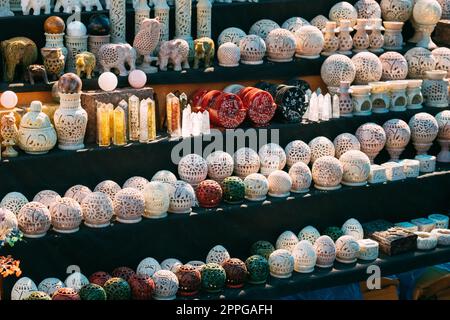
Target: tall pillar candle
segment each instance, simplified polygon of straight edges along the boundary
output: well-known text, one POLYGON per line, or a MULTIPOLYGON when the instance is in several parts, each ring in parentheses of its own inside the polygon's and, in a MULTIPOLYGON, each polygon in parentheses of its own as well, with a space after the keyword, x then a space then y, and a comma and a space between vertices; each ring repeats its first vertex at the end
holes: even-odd
POLYGON ((118 146, 125 145, 127 141, 126 140, 126 124, 125 113, 124 109, 120 106, 119 106, 115 108, 114 113, 114 123, 113 140, 113 144, 118 146))
POLYGON ((126 0, 110 0, 110 8, 109 13, 111 24, 111 31, 110 29, 112 43, 126 43, 126 0))
POLYGON ((139 142, 143 143, 147 143, 149 135, 148 134, 148 104, 146 99, 145 99, 140 102, 139 119, 140 129, 139 142))
POLYGON ((212 6, 210 1, 208 0, 199 0, 197 4, 197 38, 206 37, 211 38, 211 32, 212 6))
POLYGON ((148 113, 148 118, 147 122, 148 126, 148 141, 152 141, 156 139, 156 109, 155 102, 153 99, 149 98, 147 99, 148 113))
POLYGON ((106 147, 110 146, 111 137, 110 133, 109 112, 108 107, 107 109, 106 104, 100 103, 98 103, 97 108, 97 141, 99 146, 102 147, 106 147))
POLYGON ((139 98, 134 95, 129 98, 128 103, 128 125, 129 139, 132 141, 138 141, 139 139, 139 132, 140 128, 139 119, 139 111, 140 105, 139 98))
POLYGON ((170 9, 168 5, 167 4, 166 0, 154 0, 154 4, 155 4, 154 8, 155 12, 155 18, 158 17, 161 24, 162 24, 161 29, 160 37, 160 41, 168 41, 169 39, 169 13, 170 9))
POLYGON ((139 31, 140 26, 142 22, 145 18, 150 18, 150 10, 151 10, 147 3, 147 0, 138 0, 136 4, 135 11, 135 36, 139 31))

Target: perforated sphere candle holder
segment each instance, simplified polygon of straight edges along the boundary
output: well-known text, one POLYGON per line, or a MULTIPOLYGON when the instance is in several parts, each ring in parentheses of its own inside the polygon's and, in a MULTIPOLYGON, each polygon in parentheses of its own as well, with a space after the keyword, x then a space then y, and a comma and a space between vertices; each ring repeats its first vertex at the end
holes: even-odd
POLYGON ((380 5, 383 19, 387 21, 391 21, 406 22, 410 17, 412 13, 414 2, 410 0, 381 0, 380 5))
POLYGON ((211 293, 215 293, 219 292, 224 288, 226 281, 226 273, 223 267, 216 263, 207 263, 201 270, 201 280, 202 288, 206 291, 211 293))
POLYGON ((418 155, 426 155, 428 151, 432 145, 432 143, 437 136, 439 131, 439 127, 438 123, 435 118, 431 115, 425 112, 421 112, 414 115, 410 120, 408 124, 411 130, 411 138, 418 155))
POLYGON ((360 0, 356 2, 354 6, 357 11, 358 17, 359 18, 370 19, 377 18, 381 18, 381 9, 379 4, 374 0, 360 0))
POLYGON ((98 185, 94 188, 94 192, 101 192, 105 194, 112 200, 114 200, 114 198, 117 192, 121 190, 121 187, 115 182, 111 180, 105 180, 97 184, 98 185))
POLYGON ((146 179, 146 178, 138 176, 134 176, 126 180, 124 184, 123 185, 123 189, 128 188, 134 188, 140 191, 144 191, 146 184, 150 182, 146 179))
POLYGON ((280 28, 280 27, 275 21, 268 19, 261 19, 256 22, 251 26, 249 31, 249 35, 256 35, 260 37, 264 40, 265 40, 268 35, 272 30, 280 28))
POLYGON ((51 223, 51 216, 48 208, 44 205, 38 202, 29 202, 23 206, 20 210, 17 215, 18 224, 25 237, 32 238, 39 238, 45 236, 50 227, 51 223))
POLYGON ((194 266, 187 264, 179 267, 175 273, 178 279, 179 285, 178 294, 181 296, 192 296, 196 295, 199 291, 201 287, 201 274, 199 270, 194 266))
POLYGON ((51 217, 51 222, 53 226, 53 230, 60 233, 72 233, 77 232, 82 221, 82 210, 80 204, 72 198, 64 197, 56 200, 51 204, 49 209, 51 217))
POLYGON ((22 193, 18 192, 10 192, 5 195, 0 203, 0 208, 7 209, 9 210, 16 215, 17 215, 22 207, 28 203, 27 199, 22 193))
POLYGON ((66 287, 74 289, 78 293, 82 287, 89 283, 89 281, 85 275, 79 272, 73 272, 66 278, 64 282, 66 287))
POLYGON ((278 278, 286 279, 291 277, 294 269, 294 258, 288 250, 282 249, 278 249, 270 254, 268 262, 271 276, 278 278))
POLYGON ((92 192, 88 187, 81 185, 76 185, 71 187, 65 192, 64 197, 68 197, 73 199, 75 200, 81 205, 82 202, 84 198, 92 192))
POLYGON ((245 64, 254 65, 258 65, 263 63, 263 59, 265 55, 266 51, 266 45, 263 39, 256 35, 247 35, 242 38, 239 43, 240 52, 241 56, 241 63, 245 64))
MULTIPOLYGON (((432 52, 433 57, 434 57, 436 62, 435 69, 438 70, 442 70, 447 71, 447 75, 446 78, 450 78, 450 49, 446 47, 441 47, 434 49, 432 52)), ((449 4, 449 10, 450 8, 450 2, 449 4)))
POLYGON ((299 241, 299 240, 295 234, 291 231, 284 231, 277 239, 275 246, 276 249, 284 249, 290 252, 291 252, 294 247, 299 241))
POLYGON ((81 204, 83 214, 84 224, 89 227, 96 228, 101 228, 106 227, 110 225, 110 221, 114 213, 113 204, 110 198, 105 194, 101 192, 92 192, 84 198, 81 204))
POLYGON ((334 157, 335 155, 335 150, 333 142, 332 142, 327 138, 323 136, 319 136, 311 140, 308 145, 311 151, 311 162, 313 165, 315 161, 320 158, 325 156, 329 156, 334 157))
POLYGON ((219 205, 222 198, 222 189, 219 183, 213 180, 204 180, 198 185, 195 191, 196 192, 196 196, 200 206, 207 208, 211 208, 215 207, 219 205))
POLYGON ((355 80, 355 84, 365 85, 371 82, 375 82, 380 80, 382 75, 382 64, 379 58, 374 54, 370 52, 361 52, 353 56, 351 60, 352 60, 355 66, 356 70, 355 80))
POLYGON ((89 283, 81 288, 79 293, 81 300, 106 300, 107 296, 105 290, 100 286, 96 284, 89 283))
POLYGON ((338 159, 346 152, 350 150, 360 150, 360 144, 357 138, 353 134, 347 133, 342 133, 335 138, 333 142, 335 149, 335 155, 338 159))
POLYGON ((313 246, 317 256, 316 265, 321 268, 329 268, 333 266, 334 261, 336 257, 336 249, 335 245, 333 241, 329 236, 323 235, 318 238, 315 242, 313 246))
POLYGON ((309 25, 310 26, 304 26, 294 31, 294 35, 296 39, 296 51, 295 56, 299 58, 311 59, 315 59, 319 58, 325 42, 324 37, 321 31, 317 28, 313 26, 309 25))
POLYGON ((221 185, 223 193, 223 198, 225 202, 232 204, 236 204, 240 203, 244 200, 245 194, 245 185, 242 179, 233 175, 232 177, 228 177, 224 179, 221 185))
POLYGON ((389 51, 382 54, 379 58, 381 62, 382 66, 382 74, 381 79, 382 81, 395 80, 402 80, 406 78, 408 74, 408 63, 405 57, 401 54, 393 51, 389 51))
POLYGON ((450 110, 445 110, 438 113, 435 118, 438 124, 438 141, 441 146, 441 150, 437 156, 437 161, 446 163, 450 162, 450 154, 449 150, 450 138, 450 110))
POLYGON ((242 29, 234 27, 230 27, 225 29, 219 34, 219 36, 217 41, 219 46, 219 47, 223 44, 229 42, 231 42, 238 46, 241 39, 246 36, 246 34, 242 29))
POLYGON ((50 208, 50 205, 55 201, 61 198, 61 196, 56 192, 52 190, 42 190, 35 195, 32 201, 40 202, 41 203, 47 206, 47 208, 50 208))
POLYGON ((275 62, 290 62, 295 53, 296 47, 296 39, 291 31, 281 28, 277 28, 270 31, 265 40, 267 51, 268 60, 275 62))
POLYGON ((223 262, 222 266, 226 273, 226 286, 230 288, 241 288, 243 287, 247 277, 247 270, 246 266, 244 262, 237 258, 230 258, 223 262))
POLYGON ((183 265, 181 261, 175 258, 168 258, 164 260, 163 260, 160 265, 162 270, 169 270, 175 273, 176 269, 177 271, 179 267, 183 265))
POLYGON ((408 77, 412 79, 423 79, 425 76, 425 72, 435 70, 436 60, 430 51, 427 49, 419 47, 415 47, 407 51, 404 55, 407 61, 408 65, 408 77))
POLYGON ((337 239, 335 244, 336 248, 336 260, 342 263, 349 264, 357 262, 357 256, 360 248, 358 243, 353 237, 348 235, 344 235, 337 239))
POLYGON ((173 186, 171 185, 168 186, 169 192, 169 197, 170 199, 168 212, 173 213, 190 213, 195 203, 195 191, 191 185, 183 181, 179 180, 173 186))
POLYGON ((61 300, 65 301, 67 300, 72 301, 76 301, 81 300, 80 296, 79 296, 78 292, 71 288, 58 288, 54 293, 52 297, 52 300, 61 300))
POLYGON ((169 207, 170 202, 169 193, 163 182, 156 181, 148 182, 145 187, 143 192, 145 207, 143 217, 152 219, 163 218, 167 216, 167 211, 169 207))
POLYGON ((253 255, 249 257, 245 262, 248 273, 247 277, 247 281, 252 284, 264 284, 267 280, 270 273, 269 266, 267 259, 259 255, 253 255))
POLYGON ((88 279, 90 283, 96 284, 103 287, 104 283, 111 278, 111 275, 103 271, 96 271, 98 272, 94 272, 88 279))
POLYGON ((337 159, 332 156, 323 156, 315 161, 312 167, 312 175, 314 183, 315 188, 322 190, 336 190, 341 188, 341 182, 343 174, 343 168, 341 162, 337 159))
POLYGON ((38 289, 36 285, 33 280, 27 277, 20 277, 15 283, 12 288, 11 293, 11 300, 23 300, 27 298, 33 292, 37 291, 38 289))
POLYGON ((294 259, 294 271, 301 273, 308 273, 313 272, 316 264, 317 255, 316 254, 313 246, 310 242, 306 240, 302 240, 296 244, 292 251, 292 255, 294 259))
POLYGON ((249 175, 244 179, 245 189, 245 199, 252 201, 262 201, 266 199, 266 196, 269 190, 269 183, 267 179, 264 175, 257 173, 253 173, 249 175))
POLYGON ((114 198, 113 204, 116 220, 122 223, 128 223, 128 224, 140 222, 144 213, 145 205, 145 201, 144 196, 142 192, 134 188, 126 188, 117 192, 114 198))
POLYGON ((233 159, 231 155, 223 151, 216 151, 206 156, 206 161, 208 169, 208 175, 211 179, 216 181, 220 183, 226 178, 232 175, 234 167, 233 159))
POLYGON ((155 289, 153 292, 153 298, 156 300, 173 300, 176 298, 176 294, 179 288, 179 282, 177 276, 172 272, 168 270, 159 270, 154 273, 152 277, 155 284, 155 289))
POLYGON ((308 192, 312 181, 312 176, 311 171, 305 163, 301 162, 296 162, 289 170, 289 175, 292 181, 291 192, 298 193, 304 193, 308 192))
POLYGON ((354 6, 347 2, 343 1, 338 3, 337 3, 330 9, 329 13, 329 17, 331 21, 335 21, 339 23, 342 20, 350 20, 353 27, 356 23, 356 20, 358 16, 358 13, 354 6))
POLYGON ((344 234, 340 227, 334 226, 329 226, 331 227, 327 227, 323 232, 323 235, 327 235, 328 236, 334 241, 335 241, 340 237, 344 235, 344 234))
POLYGON ((342 81, 353 82, 355 78, 356 74, 356 68, 353 62, 350 58, 345 55, 341 54, 333 54, 324 61, 321 67, 321 75, 322 79, 328 87, 329 91, 337 91, 342 81))
POLYGON ((267 259, 268 259, 270 255, 274 250, 275 252, 275 247, 268 241, 262 240, 256 241, 258 242, 253 243, 250 250, 252 255, 258 255, 262 256, 267 259))
POLYGON ((355 134, 359 141, 361 145, 361 149, 369 158, 372 164, 375 158, 385 145, 386 139, 386 135, 382 127, 374 123, 367 123, 360 126, 357 130, 355 134))
POLYGON ((260 148, 260 149, 258 153, 260 159, 261 165, 261 173, 265 175, 269 175, 272 171, 277 170, 282 170, 286 164, 286 155, 284 150, 278 144, 274 143, 269 143, 264 145, 260 148), (262 166, 267 158, 272 157, 272 156, 276 157, 277 161, 277 166, 274 168, 263 168, 262 166))
POLYGON ((416 45, 420 47, 431 49, 434 49, 438 46, 431 40, 431 35, 436 25, 441 18, 442 12, 442 8, 438 1, 434 0, 421 0, 416 2, 413 8, 414 27, 421 37, 418 41, 416 45))
POLYGON ((326 23, 329 22, 328 18, 322 15, 316 15, 310 22, 310 24, 316 27, 320 30, 322 30, 326 27, 326 23))
POLYGON ((151 257, 147 257, 142 260, 139 264, 136 269, 136 274, 143 274, 147 275, 151 277, 156 271, 161 270, 161 267, 157 260, 151 257))
POLYGON ((344 234, 345 235, 349 235, 355 238, 355 240, 360 240, 364 238, 364 233, 363 228, 359 221, 353 218, 349 218, 343 225, 342 228, 341 228, 344 234))
POLYGON ((366 154, 360 151, 356 150, 349 150, 342 155, 339 159, 343 167, 343 173, 342 184, 349 186, 361 186, 366 185, 370 172, 370 161, 366 154))
POLYGON ((300 140, 294 140, 289 143, 285 148, 286 159, 286 163, 288 167, 292 167, 295 163, 300 162, 302 162, 307 165, 310 161, 311 155, 311 151, 308 145, 304 142, 300 140))
POLYGON ((386 148, 388 152, 391 157, 391 161, 398 161, 401 154, 410 141, 411 131, 407 123, 402 120, 398 119, 392 119, 387 121, 383 124, 383 128, 386 134, 386 148))
POLYGON ((290 31, 293 32, 297 29, 305 25, 310 25, 310 24, 306 19, 299 17, 292 17, 284 21, 284 22, 281 27, 282 28, 290 31))
POLYGON ((273 197, 285 197, 289 196, 292 185, 292 180, 290 176, 287 172, 280 170, 275 170, 269 174, 268 179, 269 185, 269 189, 268 194, 273 197))
POLYGON ((177 181, 176 175, 167 170, 161 170, 157 172, 156 172, 152 178, 151 181, 158 181, 163 183, 172 184, 172 185, 176 183, 177 181))
POLYGON ((110 279, 104 284, 104 289, 107 295, 107 300, 130 300, 131 296, 131 289, 127 281, 121 278, 114 277, 110 279))
POLYGON ((220 265, 226 260, 230 258, 230 256, 226 248, 221 245, 215 245, 208 253, 206 259, 206 263, 215 263, 220 265))
POLYGON ((219 65, 223 67, 235 67, 239 66, 240 57, 241 57, 240 53, 240 49, 239 46, 232 42, 227 42, 220 45, 217 52, 217 58, 219 62, 219 65))
POLYGON ((182 180, 194 186, 198 185, 202 181, 206 179, 208 171, 207 161, 200 156, 196 154, 190 154, 183 157, 180 161, 178 165, 178 173, 181 179, 182 180))
POLYGON ((46 278, 40 282, 38 286, 38 290, 44 292, 49 295, 52 296, 53 294, 56 290, 65 286, 63 282, 60 279, 56 278, 46 278))
POLYGON ((234 173, 242 179, 244 179, 249 175, 253 173, 257 173, 260 168, 260 159, 257 152, 250 148, 240 148, 235 152, 233 157, 234 163, 234 173))

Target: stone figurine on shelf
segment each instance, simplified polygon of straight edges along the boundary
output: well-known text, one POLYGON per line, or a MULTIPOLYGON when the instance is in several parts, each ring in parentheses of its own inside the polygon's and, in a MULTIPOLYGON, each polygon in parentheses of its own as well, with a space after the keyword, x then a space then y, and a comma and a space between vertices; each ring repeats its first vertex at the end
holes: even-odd
POLYGON ((39 79, 43 81, 45 84, 49 84, 49 80, 48 79, 46 70, 44 66, 45 65, 33 64, 28 66, 27 71, 27 77, 30 83, 30 84, 34 85, 35 83, 35 79, 39 79))
POLYGON ((10 1, 8 0, 0 0, 0 17, 14 16, 14 14, 12 10, 11 9, 10 1))
POLYGON ((152 56, 159 43, 161 32, 162 25, 159 20, 159 18, 154 19, 150 19, 146 18, 141 23, 139 31, 136 35, 134 39, 133 46, 139 56, 143 56, 143 62, 138 68, 146 73, 153 73, 157 72, 157 68, 150 65, 153 61, 157 61, 157 58, 152 56))
POLYGON ((54 12, 59 12, 61 7, 63 8, 63 11, 64 13, 81 12, 81 4, 80 0, 57 0, 54 7, 54 12))
POLYGON ((51 1, 49 0, 21 0, 21 4, 23 15, 29 15, 32 8, 33 10, 33 15, 39 15, 42 7, 45 11, 45 14, 50 14, 51 10, 51 1))
POLYGON ((37 60, 38 54, 37 47, 35 43, 30 39, 25 37, 15 37, 1 42, 1 52, 3 57, 4 69, 3 67, 4 73, 3 79, 7 82, 13 82, 16 71, 17 66, 21 65, 22 69, 22 76, 24 76, 26 72, 29 65, 33 64, 37 60))
POLYGON ((83 72, 86 77, 87 79, 91 79, 96 65, 96 59, 94 54, 86 51, 78 54, 75 57, 76 73, 80 78, 83 72))
POLYGON ((65 56, 64 56, 61 48, 41 48, 41 54, 43 58, 43 62, 48 75, 50 75, 53 80, 57 79, 63 72, 65 67, 65 56))
POLYGON ((189 45, 187 41, 183 39, 173 39, 175 40, 165 41, 161 44, 158 57, 158 63, 160 71, 166 71, 168 63, 173 64, 174 71, 180 71, 183 69, 190 69, 188 58, 189 52, 189 45))
POLYGON ((203 61, 205 69, 211 67, 214 58, 215 50, 214 41, 208 37, 205 37, 194 40, 194 49, 195 53, 194 60, 194 64, 193 68, 198 69, 201 61, 203 61))
POLYGON ((11 112, 6 114, 1 118, 1 122, 0 131, 2 138, 2 145, 6 148, 2 153, 2 157, 14 157, 18 156, 18 152, 14 148, 17 142, 18 136, 18 129, 15 122, 15 115, 11 112))
POLYGON ((109 72, 113 69, 117 69, 120 76, 127 76, 128 72, 125 66, 127 63, 131 71, 136 69, 135 65, 136 59, 136 50, 130 45, 126 43, 122 43, 118 44, 106 44, 102 46, 99 50, 98 54, 99 62, 102 67, 104 72, 109 72))

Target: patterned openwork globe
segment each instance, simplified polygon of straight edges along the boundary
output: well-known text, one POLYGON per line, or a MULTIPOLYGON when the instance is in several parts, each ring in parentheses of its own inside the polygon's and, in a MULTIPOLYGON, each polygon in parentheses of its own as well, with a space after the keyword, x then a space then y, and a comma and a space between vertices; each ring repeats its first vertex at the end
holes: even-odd
POLYGON ((265 40, 266 42, 268 60, 276 62, 287 62, 291 61, 296 49, 296 40, 294 36, 291 31, 281 28, 271 30, 265 40))
POLYGON ((226 178, 232 175, 233 171, 234 165, 233 159, 231 155, 223 151, 215 151, 207 156, 206 160, 208 169, 208 175, 211 179, 216 181, 220 183, 226 178))
POLYGON ((437 136, 439 130, 439 126, 435 118, 429 114, 424 112, 415 114, 409 121, 409 126, 411 130, 411 138, 414 143, 432 143, 437 136))
POLYGON ((114 269, 111 273, 112 277, 115 278, 121 278, 125 280, 125 281, 129 281, 130 278, 135 274, 134 270, 128 267, 122 266, 123 267, 118 267, 114 269))
POLYGON ((274 250, 275 252, 275 247, 269 242, 264 240, 260 240, 256 242, 251 246, 251 254, 254 255, 258 255, 262 256, 267 259, 268 259, 270 255, 274 250))
POLYGON ((240 203, 244 200, 245 194, 245 185, 242 179, 238 177, 234 176, 232 176, 224 179, 222 183, 223 197, 224 201, 231 204, 236 204, 240 203))
POLYGON ((64 197, 56 200, 50 205, 51 222, 53 226, 53 230, 57 232, 64 233, 72 233, 77 232, 82 221, 82 210, 80 204, 72 198, 64 197))
POLYGON ((380 151, 384 148, 386 140, 386 135, 382 127, 374 123, 365 123, 358 128, 355 134, 360 143, 362 152, 366 153, 372 163, 380 151))
POLYGON ((258 154, 260 159, 261 165, 261 173, 266 176, 267 176, 272 172, 276 170, 282 170, 286 164, 286 155, 282 147, 277 144, 273 143, 269 143, 262 146, 260 149, 258 154))
POLYGON ((156 300, 173 300, 176 298, 176 294, 179 288, 179 284, 177 276, 172 272, 168 270, 159 270, 153 275, 153 279, 155 284, 155 289, 153 293, 153 298, 156 300))
POLYGON ((194 186, 196 186, 202 181, 206 179, 208 172, 208 168, 206 160, 200 156, 196 154, 190 154, 183 157, 180 161, 178 165, 178 173, 181 179, 182 180, 194 186))
POLYGON ((173 213, 190 213, 195 202, 195 191, 191 185, 183 181, 179 180, 174 185, 169 187, 169 197, 170 199, 168 212, 173 213))
POLYGON ((351 218, 346 221, 341 228, 344 234, 344 235, 348 235, 352 236, 355 240, 360 240, 364 238, 364 233, 363 228, 359 221, 353 218, 351 218))
POLYGON ((222 266, 226 273, 226 286, 230 288, 239 288, 243 287, 247 277, 247 270, 246 266, 244 262, 237 258, 230 258, 223 262, 222 266))
POLYGON ((130 300, 131 296, 131 289, 128 283, 128 282, 121 278, 112 278, 107 281, 104 285, 104 289, 106 293, 108 301, 109 300, 130 300))
POLYGON ((414 47, 405 53, 405 57, 407 61, 408 65, 408 78, 415 79, 424 79, 426 71, 431 71, 435 70, 436 64, 436 59, 429 50, 421 47, 414 47))
POLYGON ((113 205, 114 211, 116 216, 116 220, 122 223, 135 223, 140 222, 144 213, 145 205, 145 201, 143 193, 137 189, 133 188, 126 188, 117 192, 114 198, 113 205))
POLYGON ((50 227, 51 223, 51 216, 49 211, 46 206, 38 202, 29 202, 22 207, 18 213, 17 218, 19 226, 25 237, 32 238, 39 238, 45 236, 50 227))
POLYGON ((60 279, 56 278, 46 278, 40 282, 38 286, 38 290, 44 292, 50 296, 54 295, 53 294, 56 290, 65 286, 63 282, 60 279))
POLYGON ((131 289, 132 299, 135 300, 151 300, 155 286, 153 279, 147 275, 143 275, 133 274, 128 281, 131 289))
POLYGON ((337 239, 335 244, 336 246, 336 260, 342 263, 350 264, 351 263, 355 263, 357 260, 357 256, 360 248, 358 243, 353 236, 345 235, 337 239))
POLYGON ((162 269, 161 268, 161 267, 157 260, 151 257, 147 257, 140 262, 135 272, 139 275, 147 275, 151 277, 152 277, 155 272, 162 269))
POLYGON ((96 284, 102 287, 104 286, 105 282, 111 279, 111 275, 103 271, 98 271, 94 273, 89 277, 89 282, 95 284, 96 284))
POLYGON ((293 32, 299 28, 305 25, 310 25, 310 24, 306 19, 299 17, 292 17, 288 19, 282 24, 281 28, 289 30, 291 32, 293 32))
POLYGON ((277 239, 276 244, 275 246, 277 250, 280 249, 284 249, 289 251, 290 252, 292 251, 293 247, 297 244, 299 240, 295 234, 291 231, 284 231, 277 239))
POLYGON ((268 179, 269 185, 269 189, 268 194, 273 197, 285 197, 289 196, 292 185, 292 180, 290 176, 287 172, 280 170, 275 170, 269 174, 268 179))
POLYGON ((249 31, 250 36, 251 35, 256 35, 260 37, 264 40, 266 40, 266 38, 271 31, 280 27, 277 23, 269 19, 263 19, 254 23, 251 27, 249 31))
POLYGON ((264 175, 257 173, 253 173, 249 175, 244 179, 245 189, 245 199, 252 201, 262 201, 266 199, 266 196, 269 190, 269 183, 267 179, 264 175))
POLYGON ((341 188, 341 182, 343 174, 343 168, 341 162, 337 159, 331 156, 324 156, 315 161, 312 168, 312 174, 313 180, 315 184, 315 188, 322 190, 335 190, 341 188))
POLYGON ((333 142, 332 142, 327 138, 323 136, 319 136, 311 140, 308 145, 311 151, 311 162, 313 165, 315 161, 320 158, 325 156, 329 156, 334 157, 335 155, 335 148, 333 142))
POLYGON ((17 231, 19 228, 17 218, 17 216, 9 210, 8 209, 0 208, 0 230, 9 230, 13 230, 17 231))
POLYGON ((304 227, 299 233, 298 236, 298 238, 300 241, 305 240, 309 241, 312 244, 314 244, 316 240, 320 237, 320 234, 318 230, 314 227, 309 225, 309 226, 304 227))
POLYGON ((92 192, 83 199, 81 206, 83 214, 84 224, 89 227, 96 228, 101 228, 106 227, 110 225, 110 221, 114 213, 113 203, 109 197, 105 194, 101 192, 92 192))
MULTIPOLYGON (((450 77, 450 49, 446 47, 441 47, 434 49, 432 52, 433 57, 434 57, 436 62, 435 69, 438 70, 442 70, 447 71, 447 78, 450 77)), ((445 0, 448 4, 449 10, 450 8, 450 2, 446 0, 445 0)))
POLYGON ((226 281, 226 273, 223 267, 216 263, 207 263, 201 270, 201 280, 202 288, 208 292, 214 293, 219 292, 224 288, 226 281))
POLYGON ((358 15, 357 11, 354 6, 347 2, 343 1, 336 4, 330 9, 329 13, 329 17, 331 21, 334 21, 338 23, 338 25, 341 20, 350 20, 353 27, 356 23, 356 20, 358 16, 358 15))
POLYGON ((179 285, 178 294, 182 296, 192 296, 196 295, 199 291, 201 287, 201 276, 200 272, 197 267, 187 264, 179 267, 175 273, 178 279, 179 285))
POLYGON ((266 282, 270 272, 268 260, 262 256, 258 255, 251 255, 245 262, 248 273, 247 277, 247 281, 252 284, 262 284, 266 282))
POLYGON ((81 300, 80 296, 79 296, 78 292, 71 288, 58 288, 54 293, 52 297, 52 300, 66 300, 72 301, 81 300))
POLYGON ((383 67, 381 62, 379 58, 374 54, 370 52, 361 52, 352 57, 352 60, 354 64, 356 69, 356 73, 354 83, 361 85, 366 85, 370 82, 375 82, 381 79, 383 67))
POLYGON ((450 140, 450 112, 449 110, 445 110, 436 114, 435 118, 438 124, 438 138, 444 140, 450 140))
POLYGON ((196 190, 196 196, 200 206, 207 208, 211 208, 215 207, 219 205, 222 198, 222 189, 219 183, 213 180, 206 180, 201 182, 198 186, 196 190))
POLYGON ((105 180, 100 183, 94 188, 94 192, 102 192, 107 195, 113 201, 115 196, 117 192, 121 190, 121 187, 115 182, 111 180, 105 180))
POLYGON ((68 189, 64 195, 64 197, 68 197, 73 199, 76 200, 81 206, 81 204, 85 197, 91 193, 93 192, 87 187, 82 185, 75 185, 68 189))
POLYGON ((334 261, 336 257, 336 249, 335 245, 333 241, 329 236, 323 235, 318 238, 314 244, 314 248, 317 256, 316 265, 322 268, 329 268, 333 266, 334 261))
POLYGON ((311 155, 311 151, 308 145, 304 142, 300 140, 294 140, 289 143, 285 148, 286 159, 286 163, 289 168, 298 162, 302 162, 308 165, 310 161, 311 155))
POLYGON ((401 54, 397 52, 390 51, 381 55, 379 58, 382 64, 382 74, 381 81, 398 80, 402 80, 407 78, 408 72, 408 64, 406 58, 401 54))
POLYGON ((0 203, 0 208, 8 209, 9 210, 16 215, 18 214, 20 210, 24 205, 28 203, 28 201, 26 197, 21 193, 17 192, 11 192, 5 195, 0 203))
POLYGON ((322 50, 324 46, 324 38, 322 32, 317 28, 311 25, 307 25, 295 30, 294 35, 296 39, 296 52, 295 56, 301 58, 310 59, 314 59, 319 57, 322 50))
POLYGON ((292 253, 294 260, 294 270, 301 273, 308 273, 313 272, 316 262, 317 257, 313 245, 308 241, 302 240, 293 248, 292 253))
POLYGON ((348 57, 344 55, 340 54, 333 54, 327 58, 324 62, 321 67, 321 75, 322 79, 328 87, 335 88, 337 89, 340 85, 341 81, 349 81, 351 84, 354 80, 356 75, 356 68, 352 60, 348 57))
POLYGON ((208 253, 206 259, 206 263, 216 263, 220 265, 226 260, 230 258, 230 256, 226 248, 221 245, 215 245, 208 253))
POLYGON ((50 209, 50 205, 56 200, 60 199, 61 197, 58 193, 52 190, 42 190, 35 195, 32 201, 40 202, 41 203, 47 206, 48 209, 50 209))
POLYGON ((15 283, 11 291, 11 300, 22 300, 27 298, 31 293, 38 290, 33 280, 27 277, 20 277, 15 283))
POLYGON ((177 180, 176 175, 171 172, 167 170, 161 170, 157 172, 156 172, 154 176, 152 177, 151 181, 157 181, 169 184, 175 184, 177 180))
POLYGON ((335 154, 336 158, 340 158, 341 155, 350 150, 360 150, 361 147, 359 141, 355 135, 348 133, 344 133, 339 135, 335 138, 333 142, 335 149, 335 154))
POLYGON ((342 155, 339 159, 343 167, 343 171, 342 184, 350 186, 362 186, 367 184, 367 180, 369 176, 370 172, 370 160, 367 155, 360 151, 356 150, 349 150, 342 155))
POLYGON ((218 45, 219 47, 223 44, 229 42, 231 42, 238 46, 241 39, 246 36, 246 33, 241 29, 234 27, 231 27, 224 29, 220 34, 217 41, 218 41, 218 45))
POLYGON ((81 288, 79 293, 81 300, 106 300, 107 296, 105 290, 99 285, 91 283, 89 283, 81 288))
POLYGON ((266 46, 264 40, 260 36, 256 35, 247 35, 241 39, 239 45, 241 56, 241 61, 243 64, 256 65, 262 64, 266 51, 266 46))
POLYGON ((145 187, 143 193, 144 198, 145 202, 145 208, 143 216, 146 218, 156 219, 159 218, 163 218, 167 216, 167 211, 169 207, 170 203, 169 191, 163 182, 155 181, 150 181, 145 187))
POLYGON ((134 176, 126 180, 123 186, 123 189, 128 188, 134 188, 140 191, 143 191, 147 183, 149 183, 149 182, 146 178, 138 176, 134 176))
POLYGON ((175 273, 178 268, 183 265, 180 260, 179 260, 175 258, 168 258, 164 260, 160 263, 162 271, 163 270, 167 270, 171 271, 175 273))
POLYGON ((291 192, 298 193, 304 193, 308 192, 312 181, 312 176, 311 171, 305 163, 301 162, 296 162, 289 170, 289 175, 291 178, 292 184, 291 188, 291 192))
POLYGON ((64 282, 66 287, 74 289, 75 291, 79 292, 82 287, 89 283, 89 281, 85 275, 79 272, 73 272, 66 278, 64 282))
POLYGON ((242 179, 253 173, 257 173, 260 168, 260 160, 258 154, 253 149, 247 148, 240 148, 235 152, 233 157, 234 161, 234 171, 236 175, 242 179))
POLYGON ((268 262, 269 264, 270 273, 273 277, 278 278, 290 278, 294 269, 294 258, 288 250, 282 249, 278 249, 270 254, 268 262))
POLYGON ((383 124, 383 128, 386 134, 386 143, 385 145, 391 157, 391 160, 395 161, 398 160, 401 153, 408 144, 410 140, 411 135, 411 131, 408 125, 405 121, 398 119, 392 119, 387 121, 383 124))
POLYGON ((35 292, 31 292, 29 296, 25 299, 23 300, 52 300, 48 294, 44 292, 40 291, 33 291, 35 292))

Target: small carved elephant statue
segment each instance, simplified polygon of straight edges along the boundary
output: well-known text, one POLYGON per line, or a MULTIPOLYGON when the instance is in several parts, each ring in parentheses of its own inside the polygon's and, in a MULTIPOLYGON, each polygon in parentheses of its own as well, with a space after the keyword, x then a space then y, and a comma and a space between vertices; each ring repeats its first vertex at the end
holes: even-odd
POLYGON ((51 1, 49 0, 21 0, 21 4, 23 15, 29 15, 29 14, 32 8, 33 10, 33 15, 39 15, 42 7, 45 11, 45 14, 50 14, 51 10, 50 5, 51 1))
POLYGON ((21 77, 25 76, 28 66, 36 62, 38 55, 37 47, 35 43, 30 39, 25 37, 16 37, 6 40, 1 43, 1 51, 3 59, 4 68, 3 77, 5 82, 13 82, 16 71, 16 67, 20 65, 22 66, 22 70, 21 77))
POLYGON ((214 41, 207 37, 202 37, 194 41, 194 54, 195 52, 194 60, 194 64, 193 68, 198 70, 200 61, 204 61, 204 67, 206 68, 211 67, 214 58, 215 50, 214 41))
POLYGON ((174 71, 180 71, 184 68, 185 69, 189 69, 188 55, 189 53, 189 45, 187 41, 183 39, 172 39, 174 40, 166 41, 162 42, 159 50, 158 59, 158 64, 161 71, 167 71, 167 66, 170 62, 173 66, 174 71))
POLYGON ((30 84, 34 85, 36 79, 42 79, 45 84, 49 84, 49 82, 46 70, 44 66, 45 65, 33 64, 28 66, 28 70, 27 77, 30 83, 30 84))
POLYGON ((79 53, 75 56, 76 72, 80 79, 83 72, 88 80, 92 78, 92 74, 95 68, 96 64, 96 59, 94 54, 86 51, 84 52, 79 53))
MULTIPOLYGON (((54 12, 59 12, 61 7, 63 7, 63 11, 64 13, 81 12, 81 4, 80 0, 57 0, 54 7, 54 12)), ((102 9, 97 9, 100 10, 102 9)))
POLYGON ((126 43, 120 44, 106 44, 100 47, 97 55, 104 72, 108 72, 112 69, 117 69, 120 76, 127 76, 128 74, 125 64, 129 65, 130 71, 137 69, 135 68, 136 58, 137 54, 135 49, 131 45, 126 43))

